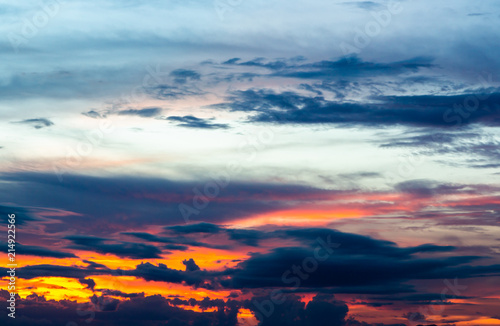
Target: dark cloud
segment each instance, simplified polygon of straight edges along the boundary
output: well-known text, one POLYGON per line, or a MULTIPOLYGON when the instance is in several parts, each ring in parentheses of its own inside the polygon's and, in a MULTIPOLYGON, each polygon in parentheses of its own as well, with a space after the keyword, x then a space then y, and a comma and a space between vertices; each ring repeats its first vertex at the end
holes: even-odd
MULTIPOLYGON (((61 183, 55 174, 17 172, 0 174, 0 179, 7 182, 0 183, 0 193, 4 202, 16 202, 27 206, 50 207, 82 214, 78 216, 71 215, 62 217, 54 216, 50 218, 61 222, 46 224, 45 230, 50 233, 75 229, 88 234, 108 234, 113 232, 132 230, 139 226, 152 225, 176 225, 186 221, 178 205, 185 205, 194 208, 193 202, 197 197, 196 190, 204 192, 204 186, 210 179, 197 182, 176 181, 159 178, 131 176, 101 177, 65 174, 61 183), (72 198, 80 198, 76 202, 72 198)), ((189 216, 189 222, 203 222, 220 223, 257 214, 291 207, 290 201, 296 205, 306 200, 328 198, 342 192, 319 189, 307 186, 233 181, 225 188, 220 190, 220 194, 195 214, 189 216)), ((168 242, 175 245, 182 243, 168 242)))
POLYGON ((278 70, 286 68, 291 68, 286 60, 282 60, 268 61, 264 58, 260 57, 261 58, 256 58, 252 60, 241 62, 240 58, 235 58, 227 60, 222 64, 229 65, 234 65, 251 67, 255 67, 266 68, 272 70, 278 70))
POLYGON ((78 235, 64 237, 74 243, 74 245, 69 246, 69 248, 83 250, 93 251, 105 254, 113 254, 120 257, 136 259, 160 258, 161 250, 154 246, 139 243, 125 242, 117 242, 112 244, 106 243, 110 240, 98 237, 78 235))
POLYGON ((33 126, 36 129, 40 129, 45 127, 49 127, 53 125, 54 125, 54 123, 48 119, 44 118, 37 118, 35 119, 28 119, 20 121, 13 122, 13 123, 20 124, 25 124, 33 126))
MULTIPOLYGON (((172 300, 168 300, 160 295, 146 296, 140 295, 127 297, 119 295, 118 291, 111 291, 108 295, 119 296, 126 299, 120 300, 110 297, 105 294, 101 296, 93 295, 87 303, 77 303, 76 301, 64 300, 57 301, 49 300, 42 296, 35 294, 28 295, 25 299, 18 298, 16 304, 24 313, 16 316, 16 324, 32 326, 64 326, 71 322, 82 325, 90 323, 97 326, 145 326, 160 325, 223 326, 236 326, 239 306, 236 302, 230 300, 213 312, 198 312, 183 309, 174 305, 172 300)), ((13 321, 5 314, 0 315, 0 322, 7 325, 13 321)), ((4 290, 0 290, 0 297, 7 298, 9 294, 4 290)))
POLYGON ((8 217, 15 215, 15 222, 16 226, 22 226, 26 224, 28 222, 39 220, 39 219, 34 216, 29 210, 23 207, 8 206, 0 205, 0 215, 8 217))
POLYGON ((42 257, 63 258, 78 258, 75 254, 67 252, 59 251, 46 248, 38 246, 22 245, 21 243, 17 243, 16 248, 20 254, 25 255, 30 255, 42 257))
POLYGON ((426 320, 426 319, 425 315, 424 315, 419 312, 408 312, 403 315, 403 317, 412 322, 425 322, 426 320))
POLYGON ((255 247, 259 246, 259 241, 268 237, 268 235, 261 232, 255 230, 241 229, 227 229, 226 231, 230 239, 234 240, 246 245, 255 247))
POLYGON ((119 116, 120 115, 129 115, 143 117, 143 118, 154 117, 158 115, 162 112, 162 108, 144 108, 142 109, 133 109, 118 111, 119 116))
MULTIPOLYGON (((218 277, 230 273, 226 271, 220 272, 209 272, 200 270, 194 261, 190 260, 185 260, 186 271, 172 269, 161 263, 157 266, 150 263, 142 263, 136 266, 136 268, 131 270, 113 270, 106 268, 96 268, 92 266, 84 267, 49 265, 32 265, 19 268, 19 277, 25 279, 29 279, 37 277, 61 277, 78 279, 80 283, 87 285, 91 289, 96 286, 92 279, 88 279, 88 277, 99 275, 109 275, 114 277, 125 276, 132 276, 149 281, 184 284, 199 287, 214 288, 213 282, 218 277)), ((0 268, 1 272, 5 272, 9 269, 4 268, 0 268)))
POLYGON ((152 234, 141 232, 125 232, 122 234, 131 236, 152 242, 161 243, 165 243, 170 244, 170 249, 174 250, 175 246, 182 246, 180 247, 183 251, 185 245, 186 246, 203 247, 217 249, 229 249, 230 247, 226 245, 212 244, 197 241, 197 240, 184 237, 160 237, 152 234), (174 247, 171 246, 174 245, 174 247))
POLYGON ((225 65, 232 65, 262 68, 272 71, 272 74, 261 76, 274 77, 284 77, 304 79, 324 79, 328 80, 340 77, 345 78, 349 77, 356 78, 361 77, 398 75, 407 72, 415 72, 422 68, 431 68, 435 66, 432 63, 433 59, 426 57, 417 57, 402 61, 387 63, 366 62, 356 56, 352 56, 347 58, 342 58, 334 61, 328 60, 304 63, 305 58, 301 57, 296 57, 288 59, 279 59, 272 61, 267 60, 261 57, 248 61, 242 61, 238 58, 230 59, 222 63, 225 65))
POLYGON ((268 236, 264 233, 253 230, 243 229, 236 229, 224 228, 214 224, 208 223, 198 223, 194 224, 175 226, 164 227, 168 232, 178 234, 205 233, 208 234, 217 234, 223 232, 227 234, 230 240, 234 240, 246 245, 253 246, 258 246, 259 240, 266 238, 268 236))
MULTIPOLYGON (((473 299, 474 297, 461 295, 451 292, 446 294, 436 293, 421 293, 402 295, 398 295, 396 296, 392 295, 377 297, 371 297, 370 300, 382 301, 405 302, 410 303, 414 305, 439 304, 452 304, 452 302, 449 302, 448 299, 461 299, 459 300, 473 299)), ((458 287, 460 287, 462 283, 457 280, 458 287)))
POLYGON ((242 59, 238 58, 233 58, 228 60, 224 62, 222 63, 224 64, 234 64, 242 59))
POLYGON ((302 241, 306 244, 313 246, 318 244, 318 241, 324 241, 328 240, 332 245, 336 253, 347 256, 354 254, 391 257, 405 259, 411 258, 412 254, 426 252, 450 252, 457 248, 450 246, 438 246, 430 244, 426 244, 414 247, 400 248, 393 242, 385 240, 379 240, 367 236, 350 233, 346 233, 335 230, 323 228, 305 228, 303 229, 288 230, 281 234, 276 235, 285 238, 294 238, 302 241))
POLYGON ((209 233, 213 234, 221 232, 223 229, 219 226, 215 224, 209 223, 197 223, 195 224, 169 226, 165 227, 166 230, 173 231, 176 233, 182 234, 199 233, 209 233))
POLYGON ((81 284, 86 285, 87 288, 93 291, 94 291, 96 284, 94 280, 92 279, 86 279, 82 278, 78 280, 81 284))
POLYGON ((196 264, 192 258, 188 259, 190 260, 184 260, 182 263, 186 266, 186 270, 187 272, 198 271, 200 270, 200 267, 196 264))
MULTIPOLYGON (((125 176, 103 177, 65 174, 61 183, 55 174, 17 172, 1 174, 0 194, 5 202, 16 202, 20 205, 42 207, 77 213, 80 215, 50 216, 44 219, 59 223, 44 223, 45 233, 65 232, 69 229, 106 238, 106 234, 126 232, 151 225, 166 226, 174 226, 187 221, 197 228, 196 222, 219 224, 252 216, 297 207, 312 200, 319 204, 327 200, 378 194, 383 195, 388 193, 375 191, 364 193, 358 189, 345 190, 321 189, 308 186, 272 183, 232 182, 200 210, 194 206, 194 199, 199 200, 198 190, 203 196, 204 185, 211 181, 188 182, 136 176, 125 176), (181 207, 187 207, 195 212, 187 216, 181 211, 181 207), (76 202, 71 198, 80 198, 76 202)), ((396 192, 405 192, 417 199, 426 199, 417 193, 429 192, 443 195, 446 189, 452 194, 471 195, 487 195, 497 192, 498 188, 482 185, 434 184, 425 184, 426 189, 410 190, 409 184, 401 184, 396 192)), ((456 203, 448 209, 461 213, 464 218, 459 222, 474 225, 496 225, 498 221, 498 206, 494 203, 465 203, 460 207, 456 203)), ((165 245, 184 246, 226 247, 227 243, 205 242, 185 234, 177 233, 172 229, 165 234, 158 242, 165 245)), ((436 223, 456 224, 457 220, 439 210, 416 211, 402 213, 402 218, 419 218, 432 219, 436 223)), ((228 237, 233 233, 232 240, 254 246, 264 234, 259 234, 249 231, 230 231, 226 229, 222 231, 228 237)), ((391 210, 396 203, 377 202, 365 204, 371 210, 391 210)), ((202 225, 201 229, 206 228, 216 233, 217 226, 202 225)), ((151 236, 142 233, 142 239, 153 241, 151 236)), ((3 213, 7 214, 16 211, 7 207, 3 213)), ((26 214, 21 214, 21 223, 26 214)), ((26 212, 26 209, 20 208, 20 212, 26 212)), ((182 246, 179 250, 187 249, 182 246)))
POLYGON ((185 251, 189 249, 189 247, 185 245, 169 244, 165 245, 161 248, 168 250, 172 250, 185 251))
POLYGON ((462 278, 468 278, 483 275, 500 275, 500 265, 479 266, 481 265, 470 266, 472 262, 478 261, 481 257, 475 256, 447 256, 442 257, 442 253, 448 253, 456 249, 452 247, 443 247, 429 244, 413 247, 401 248, 390 242, 353 234, 343 233, 325 229, 303 230, 288 231, 287 234, 309 240, 317 239, 305 247, 292 247, 276 248, 265 254, 255 254, 247 260, 239 264, 239 268, 233 271, 231 280, 223 283, 233 288, 289 287, 296 288, 300 287, 313 288, 336 288, 337 293, 342 293, 342 287, 352 288, 359 287, 402 284, 410 280, 447 278, 451 275, 462 278), (312 259, 319 254, 318 250, 322 250, 320 255, 325 254, 324 259, 303 268, 304 262, 312 259), (312 265, 317 265, 313 272, 299 278, 312 265), (330 243, 331 254, 327 255, 327 248, 323 243, 330 243), (422 253, 426 253, 428 257, 420 257, 422 253))
POLYGON ((88 267, 93 268, 97 268, 95 269, 102 268, 108 268, 105 265, 101 264, 86 260, 83 260, 81 261, 89 265, 88 267))
POLYGON ((174 78, 174 82, 180 84, 185 84, 187 81, 192 80, 196 80, 194 81, 200 80, 201 75, 195 71, 191 70, 183 69, 178 69, 171 72, 170 75, 174 78))
POLYGON ((214 108, 227 109, 234 111, 244 111, 250 113, 249 121, 288 124, 322 124, 327 123, 347 126, 358 125, 377 127, 384 125, 398 125, 448 128, 475 123, 480 123, 493 126, 500 125, 499 104, 500 94, 466 94, 458 96, 406 96, 378 97, 370 101, 358 103, 328 100, 321 96, 310 97, 291 91, 278 93, 268 89, 250 89, 243 91, 236 91, 228 98, 228 102, 210 106, 214 108), (488 97, 482 105, 488 106, 496 110, 476 110, 468 115, 466 120, 453 110, 455 104, 464 103, 469 96, 488 97))
POLYGON ((178 126, 190 128, 209 129, 228 129, 230 125, 226 124, 220 124, 210 122, 214 119, 203 119, 192 116, 172 116, 164 118, 166 120, 176 122, 178 126))
MULTIPOLYGON (((285 293, 321 293, 370 294, 379 296, 370 299, 376 303, 409 301, 415 303, 428 304, 433 300, 440 300, 441 295, 430 293, 418 293, 410 282, 418 280, 440 280, 454 278, 465 279, 486 276, 500 276, 500 264, 481 265, 481 260, 488 257, 460 255, 456 247, 427 244, 409 247, 399 247, 395 243, 362 235, 342 232, 325 228, 295 229, 286 228, 268 232, 253 230, 262 233, 258 238, 280 241, 284 239, 297 241, 298 246, 274 248, 264 253, 254 253, 235 267, 217 271, 202 270, 193 259, 184 259, 185 270, 173 269, 164 264, 141 263, 133 269, 123 270, 111 270, 101 265, 89 262, 87 267, 44 265, 35 265, 19 268, 19 277, 28 279, 36 277, 61 277, 74 278, 92 288, 89 278, 95 275, 131 276, 150 281, 174 283, 209 289, 247 290, 276 288, 285 293)), ((71 239, 81 246, 101 250, 102 240, 87 236, 71 239)), ((136 258, 144 254, 138 250, 132 257, 136 258)), ((123 250, 112 247, 113 251, 123 254, 123 250)), ((5 273, 8 269, 2 268, 0 272, 5 273)), ((468 298, 463 295, 457 298, 468 298)))
MULTIPOLYGON (((369 323, 357 320, 352 317, 349 317, 346 321, 345 326, 408 326, 405 324, 392 324, 374 323, 369 323)), ((424 326, 422 325, 416 325, 419 326, 424 326)))
POLYGON ((156 266, 150 263, 142 263, 136 266, 136 270, 122 270, 124 276, 134 276, 149 281, 176 283, 182 283, 198 287, 213 288, 211 280, 219 275, 223 275, 225 272, 210 272, 199 270, 200 269, 189 270, 190 266, 192 269, 196 265, 193 260, 193 264, 188 263, 186 271, 182 271, 169 268, 164 264, 160 264, 156 266))
POLYGON ((104 114, 102 114, 94 110, 91 110, 87 112, 83 112, 82 115, 92 118, 96 119, 100 118, 104 118, 107 116, 104 114))
MULTIPOLYGON (((105 269, 90 267, 83 268, 71 266, 63 266, 55 265, 43 264, 41 265, 32 265, 19 268, 20 273, 18 276, 19 278, 30 279, 40 277, 62 277, 78 279, 83 279, 89 276, 94 275, 109 275, 113 273, 109 269, 105 269)), ((1 268, 2 272, 6 272, 8 269, 1 268)))
POLYGON ((336 300, 333 295, 317 295, 307 304, 303 303, 297 295, 287 295, 281 294, 275 297, 278 297, 278 304, 273 303, 270 297, 255 297, 245 305, 253 311, 259 321, 259 326, 307 326, 311 325, 324 326, 343 326, 348 312, 348 307, 344 302, 336 300))
POLYGON ((102 295, 119 297, 126 298, 144 297, 145 296, 144 292, 140 293, 126 293, 118 290, 104 289, 97 289, 96 292, 98 292, 102 293, 102 295))

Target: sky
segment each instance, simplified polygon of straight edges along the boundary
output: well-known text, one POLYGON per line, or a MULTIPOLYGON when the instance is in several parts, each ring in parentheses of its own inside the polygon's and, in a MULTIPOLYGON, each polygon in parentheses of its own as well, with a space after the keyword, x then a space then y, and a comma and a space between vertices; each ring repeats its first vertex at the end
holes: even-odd
POLYGON ((500 325, 500 36, 500 3, 496 1, 389 0, 371 1, 221 0, 105 1, 55 0, 15 2, 2 0, 0 6, 0 206, 3 255, 1 268, 0 296, 7 307, 8 292, 7 219, 15 213, 16 239, 16 318, 9 317, 6 308, 0 315, 1 325, 278 326, 411 326, 426 325, 471 326, 500 325))

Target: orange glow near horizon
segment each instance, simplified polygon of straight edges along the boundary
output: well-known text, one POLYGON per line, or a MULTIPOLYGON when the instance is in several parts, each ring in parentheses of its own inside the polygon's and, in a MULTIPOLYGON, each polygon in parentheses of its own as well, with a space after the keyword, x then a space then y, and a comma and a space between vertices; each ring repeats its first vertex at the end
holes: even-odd
MULTIPOLYGON (((22 299, 33 293, 44 297, 48 300, 75 300, 78 302, 86 302, 91 295, 98 294, 104 289, 117 290, 126 293, 143 293, 148 296, 159 294, 165 297, 174 296, 181 298, 185 300, 192 298, 198 300, 202 300, 207 297, 214 299, 227 299, 232 291, 224 290, 214 291, 201 288, 194 288, 190 286, 181 284, 151 281, 146 281, 142 279, 131 276, 90 276, 85 278, 94 280, 96 284, 94 293, 85 286, 75 279, 59 277, 40 277, 27 280, 18 278, 16 286, 17 292, 22 299), (67 295, 69 290, 72 295, 67 295)), ((8 279, 5 277, 1 279, 2 289, 7 289, 8 279)))
POLYGON ((485 326, 496 325, 500 325, 500 320, 498 319, 491 318, 487 317, 480 317, 480 318, 468 321, 458 321, 454 323, 455 325, 460 326, 485 326))
POLYGON ((268 225, 278 225, 283 226, 292 225, 296 226, 301 225, 311 225, 318 226, 327 224, 332 221, 337 219, 354 218, 365 216, 365 212, 357 209, 347 210, 335 210, 331 211, 317 210, 304 210, 297 209, 293 210, 289 210, 274 212, 231 222, 238 226, 246 228, 268 225))

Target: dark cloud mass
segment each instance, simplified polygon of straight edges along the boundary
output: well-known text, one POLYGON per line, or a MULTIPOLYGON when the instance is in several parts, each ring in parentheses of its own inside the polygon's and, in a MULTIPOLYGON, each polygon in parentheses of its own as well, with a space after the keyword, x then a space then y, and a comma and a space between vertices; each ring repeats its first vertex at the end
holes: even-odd
MULTIPOLYGON (((196 312, 183 309, 172 304, 174 302, 159 295, 147 296, 135 296, 122 300, 118 300, 104 295, 100 296, 94 295, 88 303, 79 304, 75 301, 67 300, 48 300, 44 297, 33 294, 18 302, 24 313, 15 318, 18 325, 35 326, 41 325, 54 326, 64 326, 71 322, 85 325, 89 320, 93 325, 138 326, 161 325, 233 326, 237 325, 236 315, 239 309, 239 305, 231 300, 224 305, 213 312, 196 312)), ((12 322, 6 314, 1 314, 0 319, 2 323, 12 322)), ((0 293, 2 300, 8 297, 8 292, 2 289, 0 293)), ((117 295, 112 291, 109 295, 117 295)))
MULTIPOLYGON (((356 289, 361 293, 379 293, 379 291, 372 292, 373 286, 384 286, 404 289, 404 284, 410 280, 443 279, 453 276, 463 278, 471 278, 483 275, 500 275, 500 264, 481 265, 482 256, 459 256, 453 253, 459 248, 448 246, 441 246, 430 244, 402 248, 391 242, 360 235, 328 229, 309 229, 277 230, 258 235, 259 239, 295 239, 303 245, 294 247, 280 247, 273 249, 268 253, 254 253, 250 258, 239 263, 237 267, 217 272, 209 272, 201 269, 192 258, 184 260, 185 271, 170 268, 163 264, 154 265, 149 262, 138 264, 134 270, 119 270, 119 275, 142 278, 148 281, 156 281, 172 283, 181 283, 209 288, 220 287, 235 289, 254 288, 279 288, 296 290, 300 288, 320 289, 335 288, 336 293, 349 293, 356 289), (304 273, 311 275, 303 277, 304 273), (474 262, 474 266, 469 265, 474 262)), ((23 278, 32 278, 36 275, 51 276, 61 276, 82 279, 94 275, 112 275, 117 272, 89 262, 88 267, 83 268, 48 265, 28 266, 21 269, 23 278)), ((70 236, 66 238, 83 248, 89 247, 98 252, 111 253, 132 258, 140 258, 144 253, 137 249, 133 256, 125 250, 130 248, 129 242, 120 245, 105 244, 103 239, 85 236, 70 236)), ((143 244, 140 248, 148 248, 147 255, 152 247, 159 251, 155 246, 143 244)))
MULTIPOLYGON (((478 123, 495 126, 500 124, 499 94, 491 94, 483 105, 495 108, 491 110, 476 110, 467 114, 467 118, 454 111, 453 106, 464 102, 471 94, 456 96, 423 96, 401 97, 382 97, 374 98, 370 101, 361 103, 326 100, 323 96, 308 97, 292 91, 278 93, 269 89, 250 89, 243 91, 237 91, 232 95, 228 97, 228 102, 211 106, 217 108, 235 111, 244 111, 250 113, 249 120, 253 122, 261 122, 285 124, 322 124, 327 123, 347 126, 360 125, 372 127, 377 127, 383 125, 395 125, 448 128, 469 124, 478 123)), ((484 96, 480 94, 476 96, 484 96)))

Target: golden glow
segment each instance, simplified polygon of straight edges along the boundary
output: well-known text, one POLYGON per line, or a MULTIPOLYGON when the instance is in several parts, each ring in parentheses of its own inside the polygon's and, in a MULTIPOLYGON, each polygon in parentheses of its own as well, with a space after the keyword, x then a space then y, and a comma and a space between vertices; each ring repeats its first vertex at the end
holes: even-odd
POLYGON ((500 325, 500 320, 498 319, 490 318, 486 317, 483 317, 470 321, 455 322, 454 324, 458 326, 481 326, 496 325, 500 325))
POLYGON ((239 325, 244 326, 254 326, 258 324, 258 321, 250 309, 240 308, 237 317, 239 325))

